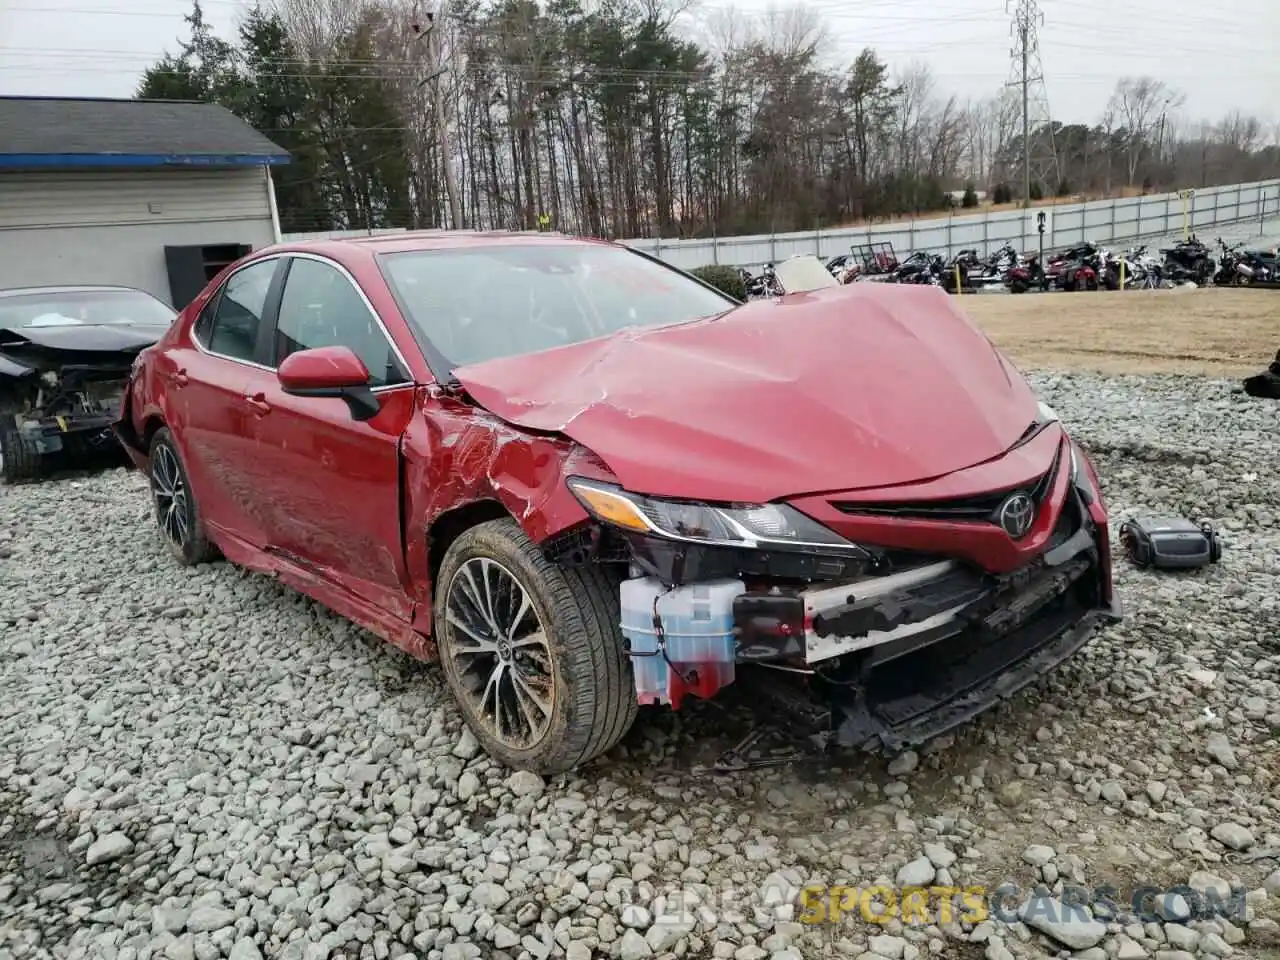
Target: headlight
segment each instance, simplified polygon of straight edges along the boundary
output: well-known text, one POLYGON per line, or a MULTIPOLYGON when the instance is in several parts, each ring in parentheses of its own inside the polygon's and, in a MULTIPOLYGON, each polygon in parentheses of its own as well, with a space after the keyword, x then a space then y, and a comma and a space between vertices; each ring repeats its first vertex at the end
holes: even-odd
POLYGON ((597 520, 628 531, 675 540, 741 548, 786 549, 804 552, 839 552, 866 555, 866 551, 786 504, 741 505, 727 506, 644 497, 601 482, 570 477, 567 485, 587 511, 597 520))
POLYGON ((1073 440, 1068 441, 1070 460, 1071 478, 1073 483, 1081 493, 1086 503, 1090 504, 1096 501, 1102 503, 1101 491, 1094 480, 1094 475, 1086 456, 1073 440))

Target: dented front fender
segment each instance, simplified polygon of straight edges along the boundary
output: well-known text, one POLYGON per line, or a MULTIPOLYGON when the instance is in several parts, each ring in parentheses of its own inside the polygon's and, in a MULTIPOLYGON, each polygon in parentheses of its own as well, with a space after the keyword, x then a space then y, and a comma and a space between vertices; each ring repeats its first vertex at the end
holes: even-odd
POLYGON ((481 409, 450 396, 431 386, 418 390, 417 411, 403 437, 405 545, 408 573, 415 590, 415 630, 429 634, 431 627, 432 586, 430 562, 433 527, 443 515, 485 501, 499 503, 533 542, 540 542, 586 520, 588 515, 564 482, 571 475, 610 481, 613 477, 596 455, 563 436, 524 431, 481 409))

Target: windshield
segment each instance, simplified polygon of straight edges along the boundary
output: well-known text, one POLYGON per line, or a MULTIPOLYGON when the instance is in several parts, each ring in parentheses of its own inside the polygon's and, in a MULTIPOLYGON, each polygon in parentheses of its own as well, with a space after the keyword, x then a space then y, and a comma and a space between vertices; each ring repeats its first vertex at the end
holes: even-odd
POLYGON ((177 313, 157 299, 141 291, 129 290, 76 290, 64 291, 35 292, 13 296, 0 296, 0 328, 12 329, 60 326, 126 324, 170 325, 177 313))
POLYGON ((629 327, 651 327, 722 314, 738 303, 673 270, 626 249, 594 244, 545 244, 539 243, 382 254, 383 270, 411 324, 453 367, 549 349, 605 336, 629 327))

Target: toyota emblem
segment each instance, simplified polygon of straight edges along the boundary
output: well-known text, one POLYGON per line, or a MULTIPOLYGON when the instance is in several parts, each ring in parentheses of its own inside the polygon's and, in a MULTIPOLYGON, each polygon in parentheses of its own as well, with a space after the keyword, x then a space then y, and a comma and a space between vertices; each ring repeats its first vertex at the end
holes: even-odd
POLYGON ((1019 539, 1029 532, 1035 521, 1035 506, 1030 496, 1023 492, 1015 492, 1006 498, 998 509, 997 521, 1001 528, 1013 539, 1019 539))

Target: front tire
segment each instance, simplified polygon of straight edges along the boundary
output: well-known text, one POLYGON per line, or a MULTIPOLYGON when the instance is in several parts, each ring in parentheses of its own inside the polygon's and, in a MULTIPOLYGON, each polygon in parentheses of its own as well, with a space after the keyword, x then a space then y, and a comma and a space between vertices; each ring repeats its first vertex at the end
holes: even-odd
POLYGON ((0 415, 0 474, 6 483, 11 484, 39 478, 43 472, 43 457, 39 450, 19 432, 16 418, 10 415, 0 415))
POLYGON ((162 538, 171 553, 180 564, 188 566, 206 562, 216 557, 216 551, 206 538, 199 509, 177 447, 167 427, 161 427, 152 438, 149 450, 149 471, 157 524, 162 538))
POLYGON ((612 748, 632 726, 637 710, 632 667, 621 636, 618 588, 601 567, 565 568, 549 562, 512 519, 485 522, 462 533, 446 552, 435 584, 434 628, 446 679, 467 724, 491 757, 508 766, 545 775, 566 771, 594 759, 612 748))

